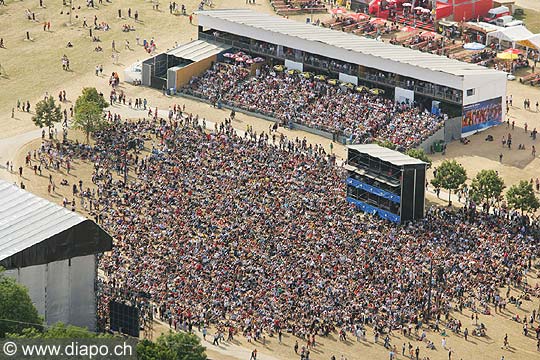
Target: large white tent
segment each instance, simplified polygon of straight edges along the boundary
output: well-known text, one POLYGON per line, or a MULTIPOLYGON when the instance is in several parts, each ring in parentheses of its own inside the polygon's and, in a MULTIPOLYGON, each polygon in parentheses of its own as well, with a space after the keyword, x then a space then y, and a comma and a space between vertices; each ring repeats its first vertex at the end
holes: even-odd
POLYGON ((506 28, 491 32, 487 34, 487 40, 488 44, 492 42, 493 39, 497 39, 499 44, 503 45, 505 47, 510 47, 515 48, 516 44, 523 40, 530 38, 533 34, 524 26, 515 26, 506 28))
POLYGON ((523 40, 520 40, 519 43, 521 45, 528 48, 539 49, 540 51, 540 34, 535 34, 523 40))

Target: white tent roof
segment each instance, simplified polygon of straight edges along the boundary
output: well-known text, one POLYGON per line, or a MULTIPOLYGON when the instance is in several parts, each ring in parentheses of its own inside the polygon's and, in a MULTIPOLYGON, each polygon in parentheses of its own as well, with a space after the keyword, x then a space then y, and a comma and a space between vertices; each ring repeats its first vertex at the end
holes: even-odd
POLYGON ((527 38, 522 40, 520 40, 520 45, 521 45, 532 48, 534 47, 538 49, 540 49, 540 34, 534 34, 527 38))
POLYGON ((172 55, 176 57, 190 60, 196 62, 210 57, 218 54, 227 49, 201 40, 196 40, 189 43, 181 45, 167 52, 168 55, 172 55))
POLYGON ((429 53, 422 52, 405 47, 391 44, 348 33, 333 30, 262 13, 247 9, 229 9, 225 10, 218 10, 198 11, 199 19, 199 25, 205 26, 208 18, 218 19, 229 23, 231 32, 235 27, 235 23, 271 33, 300 39, 314 43, 322 43, 351 52, 383 59, 416 67, 461 77, 473 73, 494 74, 499 73, 494 70, 429 53))
POLYGON ((532 36, 533 34, 526 27, 522 26, 514 26, 512 27, 504 28, 500 30, 488 33, 488 37, 496 38, 503 41, 513 42, 512 43, 524 40, 532 36))
POLYGON ((484 22, 467 22, 466 24, 479 28, 485 31, 486 33, 503 29, 505 28, 490 23, 484 22))
POLYGON ((0 261, 45 240, 86 220, 85 218, 63 207, 25 191, 10 183, 0 180, 0 261))

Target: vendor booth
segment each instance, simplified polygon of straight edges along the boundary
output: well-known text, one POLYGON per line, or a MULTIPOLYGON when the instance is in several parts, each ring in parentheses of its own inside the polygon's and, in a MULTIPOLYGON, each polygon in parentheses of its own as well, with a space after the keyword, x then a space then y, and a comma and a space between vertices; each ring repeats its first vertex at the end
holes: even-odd
POLYGON ((437 32, 447 37, 448 38, 454 38, 458 37, 461 33, 461 27, 459 23, 458 22, 442 20, 437 23, 437 32))
POLYGON ((504 28, 489 23, 481 22, 468 22, 463 25, 463 31, 465 43, 478 42, 476 43, 486 44, 487 40, 487 36, 489 33, 503 29, 504 28))
POLYGON ((507 48, 515 48, 518 43, 529 38, 533 35, 526 27, 522 26, 515 26, 513 27, 503 28, 499 30, 491 32, 487 34, 487 44, 495 43, 500 45, 500 48, 506 49, 507 48))
POLYGON ((518 41, 518 44, 526 48, 540 50, 540 34, 534 34, 525 39, 518 41))

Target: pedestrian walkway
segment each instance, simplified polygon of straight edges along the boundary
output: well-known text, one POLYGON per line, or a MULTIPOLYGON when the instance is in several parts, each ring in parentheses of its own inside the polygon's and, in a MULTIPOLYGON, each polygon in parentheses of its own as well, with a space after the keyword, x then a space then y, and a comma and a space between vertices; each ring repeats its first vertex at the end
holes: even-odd
POLYGON ((14 160, 20 148, 29 142, 33 140, 37 139, 41 137, 42 129, 37 129, 32 131, 20 134, 12 137, 0 139, 0 169, 4 170, 0 172, 0 178, 9 181, 17 181, 18 179, 15 175, 10 173, 6 168, 6 162, 14 160))
MULTIPOLYGON (((213 352, 216 352, 220 354, 226 355, 230 358, 241 360, 245 360, 250 359, 251 354, 252 350, 257 348, 258 352, 257 356, 257 360, 279 360, 278 358, 262 353, 259 348, 262 347, 262 344, 254 343, 253 345, 253 349, 247 349, 247 348, 234 344, 230 342, 222 341, 219 346, 212 345, 211 341, 207 341, 203 339, 202 333, 194 329, 194 334, 200 338, 202 345, 213 352)), ((167 324, 159 320, 155 319, 154 321, 164 327, 169 328, 167 324)), ((207 338, 213 338, 213 336, 207 335, 207 338)))

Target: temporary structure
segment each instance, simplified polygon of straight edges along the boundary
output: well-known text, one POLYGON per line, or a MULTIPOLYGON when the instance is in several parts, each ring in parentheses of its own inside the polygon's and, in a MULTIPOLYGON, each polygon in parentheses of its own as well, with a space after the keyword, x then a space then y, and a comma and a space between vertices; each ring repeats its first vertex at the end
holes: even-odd
POLYGON ((530 48, 536 49, 540 50, 540 34, 535 34, 523 40, 518 41, 518 44, 525 47, 530 48))
POLYGON ((510 47, 515 48, 516 44, 531 37, 533 34, 526 27, 522 26, 513 26, 515 27, 510 27, 491 32, 487 34, 487 42, 488 44, 495 40, 504 47, 510 47))

